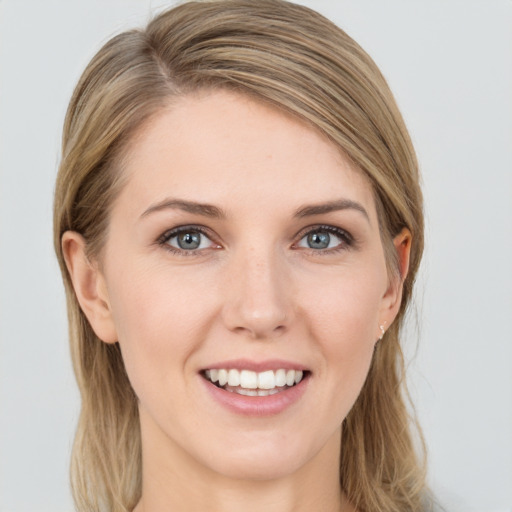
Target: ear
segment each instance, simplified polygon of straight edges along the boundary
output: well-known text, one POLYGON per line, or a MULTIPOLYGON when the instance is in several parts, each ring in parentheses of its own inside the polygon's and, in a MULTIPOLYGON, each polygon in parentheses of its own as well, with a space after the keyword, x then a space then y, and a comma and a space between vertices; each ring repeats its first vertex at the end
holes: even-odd
POLYGON ((390 277, 388 287, 383 297, 380 315, 379 338, 383 335, 383 330, 380 329, 380 325, 385 330, 392 324, 400 308, 404 281, 408 273, 409 267, 410 253, 412 240, 412 236, 410 232, 407 228, 403 228, 401 232, 394 238, 393 242, 397 257, 398 271, 393 273, 390 277))
POLYGON ((86 254, 86 243, 84 239, 79 233, 72 231, 66 231, 63 235, 61 241, 62 249, 67 268, 69 272, 77 299, 93 330, 100 339, 107 343, 115 343, 117 339, 117 334, 114 323, 109 302, 105 279, 97 264, 90 261, 86 254))

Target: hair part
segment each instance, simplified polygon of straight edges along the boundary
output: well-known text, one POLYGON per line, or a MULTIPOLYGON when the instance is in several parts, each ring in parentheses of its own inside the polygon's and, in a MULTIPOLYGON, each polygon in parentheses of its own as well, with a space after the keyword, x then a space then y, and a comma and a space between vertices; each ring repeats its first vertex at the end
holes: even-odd
POLYGON ((71 475, 74 498, 79 511, 131 511, 141 495, 141 446, 137 399, 127 377, 118 344, 108 346, 96 336, 77 302, 63 256, 60 239, 66 230, 78 231, 86 240, 89 258, 98 259, 108 234, 110 210, 124 184, 123 164, 128 146, 139 128, 176 98, 200 90, 228 89, 271 105, 296 117, 331 140, 367 178, 373 188, 389 272, 399 271, 393 239, 405 226, 413 234, 409 271, 403 282, 402 304, 397 318, 376 348, 369 374, 361 393, 344 422, 340 466, 342 487, 350 501, 361 511, 424 511, 425 466, 415 452, 410 419, 405 403, 404 366, 398 336, 423 251, 423 219, 418 167, 411 140, 389 87, 372 59, 341 29, 311 9, 279 0, 215 0, 185 3, 156 16, 144 29, 127 31, 112 38, 96 54, 81 77, 69 105, 63 130, 62 157, 56 186, 54 212, 54 242, 66 288, 72 361, 83 401, 73 450, 71 475))

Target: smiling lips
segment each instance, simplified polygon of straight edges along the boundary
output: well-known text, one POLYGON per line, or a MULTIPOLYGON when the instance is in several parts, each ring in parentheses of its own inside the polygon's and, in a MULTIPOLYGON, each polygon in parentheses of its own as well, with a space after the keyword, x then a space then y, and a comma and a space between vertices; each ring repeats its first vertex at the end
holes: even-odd
POLYGON ((249 370, 227 369, 206 369, 204 373, 205 378, 219 387, 227 391, 247 396, 267 396, 276 394, 286 390, 301 382, 305 373, 301 370, 287 369, 268 370, 259 372, 249 370))

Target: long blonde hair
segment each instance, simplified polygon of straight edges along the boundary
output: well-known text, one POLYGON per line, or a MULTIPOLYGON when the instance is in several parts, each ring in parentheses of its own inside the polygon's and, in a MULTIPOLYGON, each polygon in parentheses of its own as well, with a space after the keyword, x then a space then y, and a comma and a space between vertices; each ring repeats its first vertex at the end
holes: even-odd
POLYGON ((98 256, 107 235, 110 209, 122 186, 123 152, 135 130, 172 98, 199 89, 228 88, 284 110, 323 133, 355 163, 371 182, 379 215, 380 228, 390 270, 397 271, 393 239, 405 226, 413 233, 409 272, 405 279, 400 313, 375 350, 369 374, 361 393, 342 426, 341 486, 350 500, 360 511, 399 512, 424 510, 425 478, 423 458, 416 455, 411 428, 413 424, 404 401, 404 365, 398 338, 423 250, 423 215, 417 161, 406 127, 386 82, 373 61, 346 33, 313 10, 280 0, 215 0, 185 3, 156 16, 145 29, 127 31, 112 38, 97 53, 84 72, 71 99, 64 124, 62 158, 56 185, 54 213, 54 242, 66 288, 72 358, 83 402, 72 455, 71 479, 78 511, 131 511, 141 495, 141 448, 137 401, 126 374, 118 345, 105 344, 96 336, 77 302, 62 254, 61 237, 66 230, 78 231, 85 238, 90 256, 98 256))

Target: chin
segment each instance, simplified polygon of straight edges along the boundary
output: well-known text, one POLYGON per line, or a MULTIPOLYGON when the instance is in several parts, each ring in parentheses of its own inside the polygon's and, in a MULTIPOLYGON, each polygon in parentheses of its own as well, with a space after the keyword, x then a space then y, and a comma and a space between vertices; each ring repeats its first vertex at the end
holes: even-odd
POLYGON ((250 440, 244 440, 237 445, 233 442, 223 450, 217 449, 213 458, 208 465, 215 472, 231 479, 261 481, 282 479, 296 473, 315 460, 322 450, 321 445, 317 446, 317 440, 304 440, 280 433, 257 439, 258 435, 249 436, 250 440))
POLYGON ((223 464, 217 464, 212 468, 215 472, 220 474, 227 478, 237 480, 257 481, 278 480, 289 476, 297 472, 303 466, 304 462, 299 460, 295 457, 292 459, 286 457, 282 457, 280 453, 276 451, 276 456, 265 459, 262 457, 253 458, 248 460, 234 457, 223 464))

